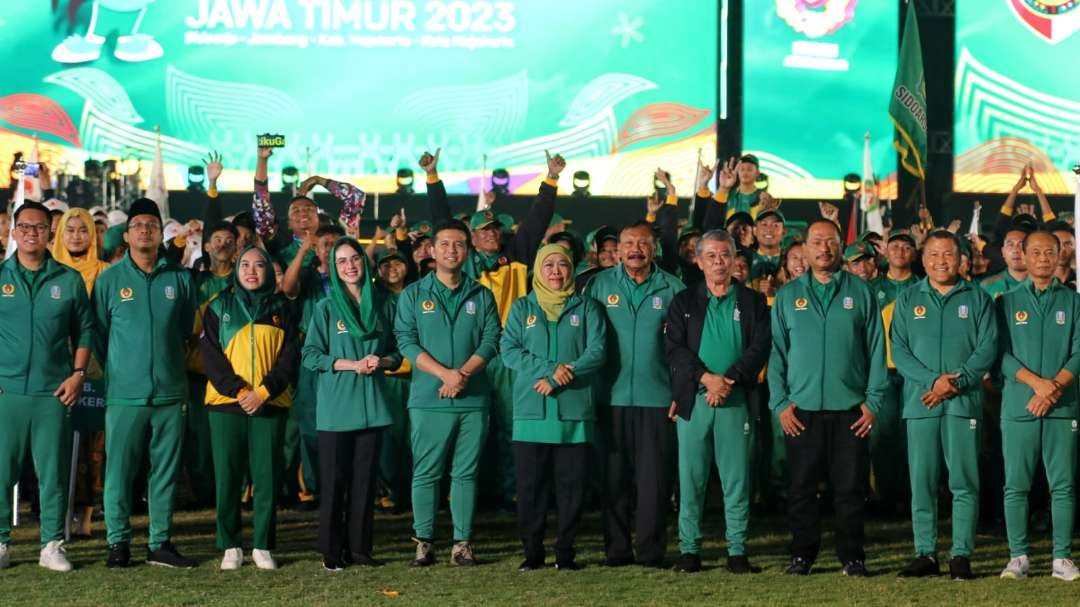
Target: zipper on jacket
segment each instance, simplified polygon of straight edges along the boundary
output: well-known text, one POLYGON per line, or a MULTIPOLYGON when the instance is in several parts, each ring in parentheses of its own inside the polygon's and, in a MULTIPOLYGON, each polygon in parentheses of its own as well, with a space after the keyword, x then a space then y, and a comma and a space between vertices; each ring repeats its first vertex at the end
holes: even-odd
POLYGON ((147 290, 147 294, 145 298, 147 302, 147 309, 150 322, 149 324, 150 350, 150 377, 151 381, 150 400, 151 406, 156 391, 157 383, 155 373, 154 361, 156 357, 155 352, 154 321, 152 301, 152 281, 154 270, 145 276, 147 290))

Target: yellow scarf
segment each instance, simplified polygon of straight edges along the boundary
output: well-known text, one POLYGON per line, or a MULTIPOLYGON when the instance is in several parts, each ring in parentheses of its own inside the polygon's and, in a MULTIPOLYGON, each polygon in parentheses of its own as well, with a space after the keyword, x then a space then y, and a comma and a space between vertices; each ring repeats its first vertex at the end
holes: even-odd
POLYGON ((572 271, 573 261, 568 250, 559 244, 550 244, 541 248, 535 257, 533 271, 532 286, 538 302, 548 321, 556 321, 559 317, 567 299, 575 293, 574 275, 572 271), (571 269, 566 282, 561 289, 551 289, 542 278, 542 267, 545 259, 552 255, 560 255, 568 261, 571 269))
POLYGON ((95 222, 87 210, 80 208, 70 208, 61 218, 51 252, 54 259, 58 262, 76 270, 82 275, 88 295, 91 291, 97 276, 109 265, 99 260, 95 222), (78 217, 86 227, 89 233, 89 247, 82 259, 75 259, 63 244, 63 236, 67 223, 73 217, 78 217))

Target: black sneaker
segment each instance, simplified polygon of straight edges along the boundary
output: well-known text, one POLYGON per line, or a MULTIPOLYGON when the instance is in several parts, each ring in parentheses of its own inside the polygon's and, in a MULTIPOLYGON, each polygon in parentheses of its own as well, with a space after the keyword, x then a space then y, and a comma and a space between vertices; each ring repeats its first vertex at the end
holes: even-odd
POLYGON ((346 564, 339 558, 330 557, 324 556, 323 561, 323 569, 329 572, 339 572, 343 570, 346 564))
POLYGON ((962 556, 957 556, 950 559, 949 567, 951 579, 956 580, 971 580, 975 578, 971 568, 970 560, 966 557, 962 556))
POLYGON ((802 557, 792 557, 788 567, 785 572, 786 575, 803 576, 807 576, 811 574, 813 565, 813 561, 802 557))
POLYGON ((384 563, 374 558, 370 554, 356 553, 349 553, 349 561, 354 565, 360 567, 382 567, 384 563))
POLYGON ((744 574, 757 573, 761 572, 760 568, 752 566, 748 559, 745 555, 728 556, 726 569, 730 572, 734 574, 744 574))
POLYGON ((106 565, 109 568, 126 568, 131 566, 131 558, 130 547, 127 542, 116 543, 108 546, 108 555, 106 565))
POLYGON ((844 564, 842 570, 842 575, 850 577, 869 577, 870 575, 863 561, 859 560, 853 560, 844 564))
POLYGON ((699 555, 697 554, 684 553, 680 555, 673 568, 677 573, 696 573, 702 571, 702 563, 699 555))
POLYGON ((926 555, 919 555, 907 564, 898 574, 899 577, 927 577, 940 575, 940 569, 938 561, 933 557, 926 555))
POLYGON ((533 558, 526 558, 521 564, 518 569, 520 572, 524 572, 540 570, 545 567, 544 559, 542 558, 537 559, 533 558))
POLYGON ((611 567, 615 568, 628 566, 634 564, 634 560, 632 556, 620 557, 614 557, 608 556, 603 563, 605 567, 611 567))
POLYGON ((557 559, 555 565, 556 570, 563 571, 577 571, 582 568, 573 557, 568 557, 570 558, 557 559))
POLYGON ((151 551, 148 547, 146 561, 148 564, 173 568, 189 569, 196 567, 196 562, 186 557, 182 556, 171 542, 167 541, 161 544, 157 550, 151 551))

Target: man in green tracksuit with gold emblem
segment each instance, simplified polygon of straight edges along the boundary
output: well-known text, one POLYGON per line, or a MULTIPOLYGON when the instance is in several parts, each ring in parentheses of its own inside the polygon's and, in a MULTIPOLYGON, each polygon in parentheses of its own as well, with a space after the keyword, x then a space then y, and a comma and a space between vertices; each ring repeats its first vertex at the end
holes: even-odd
POLYGON ((498 312, 492 292, 461 272, 468 253, 469 229, 459 221, 448 221, 434 230, 434 256, 437 270, 405 289, 400 296, 394 330, 401 354, 413 362, 415 368, 408 401, 413 463, 412 497, 417 548, 414 566, 433 565, 434 524, 439 498, 439 482, 449 467, 451 479, 450 503, 454 532, 451 563, 464 566, 476 565, 471 540, 477 489, 476 472, 488 425, 492 387, 483 368, 497 353, 499 334, 498 312))
POLYGON ((47 251, 50 222, 49 209, 35 202, 25 202, 14 213, 16 252, 0 265, 0 341, 4 346, 0 351, 0 507, 0 569, 8 567, 13 487, 19 480, 28 446, 32 453, 40 500, 40 566, 55 571, 71 571, 63 544, 69 462, 72 436, 68 407, 74 405, 82 391, 85 369, 90 356, 93 322, 83 280, 77 272, 54 261, 47 251))
POLYGON ((1016 579, 1026 577, 1029 569, 1028 548, 1028 497, 1039 460, 1044 464, 1051 496, 1053 558, 1052 577, 1069 581, 1080 579, 1080 572, 1071 559, 1071 539, 1074 519, 1078 400, 1076 377, 1080 372, 1080 295, 1062 285, 1053 277, 1060 253, 1060 243, 1052 233, 1036 230, 1025 238, 1022 244, 1029 281, 997 298, 997 310, 1001 356, 1001 375, 1004 382, 1001 419, 1005 468, 1004 504, 1010 559, 1001 574, 1002 578, 1016 579))
POLYGON ((908 462, 910 474, 912 522, 916 557, 899 573, 903 577, 921 577, 940 574, 936 553, 938 489, 943 458, 947 469, 949 487, 953 496, 952 517, 953 541, 949 566, 952 579, 973 579, 970 562, 972 556, 977 520, 979 484, 978 458, 983 405, 982 378, 996 361, 997 324, 992 299, 981 288, 960 278, 960 243, 956 235, 943 229, 930 234, 923 249, 923 263, 927 277, 899 295, 895 303, 891 328, 891 353, 903 381, 903 416, 906 425, 908 462))
POLYGON ((131 204, 125 237, 130 248, 128 255, 100 275, 94 286, 93 303, 106 365, 106 462, 104 504, 110 567, 130 566, 131 512, 135 498, 133 483, 148 443, 150 471, 147 489, 150 521, 147 563, 171 567, 191 568, 195 562, 179 554, 170 541, 174 497, 181 458, 184 425, 183 406, 188 397, 185 352, 193 324, 197 295, 189 271, 159 254, 163 236, 161 216, 155 201, 143 198, 131 204))
POLYGON ((724 495, 726 537, 728 544, 728 571, 743 574, 755 571, 745 554, 750 503, 750 473, 751 427, 746 390, 756 385, 757 378, 769 355, 770 316, 763 296, 731 280, 736 244, 727 232, 716 230, 704 233, 696 247, 696 261, 704 276, 704 282, 677 295, 669 308, 665 343, 675 400, 668 414, 677 423, 680 491, 679 530, 681 555, 674 569, 687 573, 701 571, 702 522, 708 482, 714 461, 718 469, 724 495))
POLYGON ((604 308, 609 324, 607 334, 607 365, 599 387, 602 401, 608 403, 606 501, 604 517, 604 538, 607 566, 624 566, 635 562, 648 567, 662 567, 666 549, 666 515, 669 505, 675 439, 667 413, 673 398, 664 348, 663 330, 669 303, 685 287, 676 277, 658 268, 654 262, 657 246, 651 224, 639 222, 622 229, 619 234, 620 264, 598 273, 584 291, 604 308), (631 527, 636 527, 636 547, 631 544, 631 527))
POLYGON ((787 570, 788 575, 809 575, 820 550, 821 533, 817 483, 826 472, 833 489, 836 526, 836 548, 844 576, 866 577, 864 544, 864 506, 868 475, 868 439, 883 402, 887 379, 882 321, 875 297, 866 283, 847 272, 838 272, 840 257, 840 228, 829 220, 821 219, 809 223, 805 247, 809 258, 810 271, 779 289, 772 311, 772 348, 769 365, 770 406, 784 431, 789 473, 788 518, 792 533, 791 561, 787 570), (842 355, 844 364, 836 364, 832 353, 842 355))

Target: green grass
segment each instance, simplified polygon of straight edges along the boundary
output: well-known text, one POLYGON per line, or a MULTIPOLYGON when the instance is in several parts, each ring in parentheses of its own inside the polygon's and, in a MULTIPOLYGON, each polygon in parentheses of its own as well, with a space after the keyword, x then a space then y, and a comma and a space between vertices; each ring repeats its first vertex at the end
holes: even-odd
MULTIPOLYGON (((749 556, 765 571, 753 576, 734 576, 724 571, 719 512, 710 510, 706 527, 708 540, 703 555, 708 571, 693 575, 629 567, 611 570, 601 567, 602 547, 597 513, 588 514, 579 537, 579 561, 587 567, 578 572, 541 571, 522 574, 516 569, 521 560, 513 516, 481 514, 477 522, 476 553, 486 564, 468 571, 447 566, 448 545, 440 543, 438 565, 419 571, 408 566, 412 553, 409 516, 378 516, 376 520, 376 556, 389 564, 379 569, 349 569, 336 574, 324 572, 315 550, 316 514, 284 511, 280 514, 277 557, 283 567, 275 572, 258 571, 248 561, 240 572, 220 572, 217 567, 220 555, 214 548, 213 512, 184 512, 176 516, 174 540, 183 553, 201 561, 196 569, 184 572, 142 565, 146 518, 136 518, 135 568, 110 571, 104 567, 105 548, 101 523, 94 525, 95 539, 71 543, 68 553, 77 570, 68 574, 56 574, 37 567, 37 527, 17 528, 12 543, 13 567, 0 572, 4 605, 75 604, 85 605, 164 604, 303 604, 420 605, 473 604, 559 605, 786 604, 850 603, 871 605, 948 604, 1076 605, 1080 600, 1080 582, 1071 584, 1049 578, 1049 540, 1044 534, 1033 538, 1034 578, 1021 581, 1001 581, 995 576, 1008 558, 1003 538, 980 536, 974 566, 979 579, 968 583, 951 582, 948 578, 901 580, 895 574, 908 558, 912 546, 907 522, 871 523, 867 528, 869 579, 847 579, 840 575, 828 534, 814 576, 796 579, 783 576, 788 538, 782 517, 753 518, 749 556), (386 596, 382 591, 396 591, 399 596, 386 596)), ((676 558, 674 515, 671 521, 670 558, 676 558)), ((449 514, 440 512, 440 522, 445 524, 449 514)))

